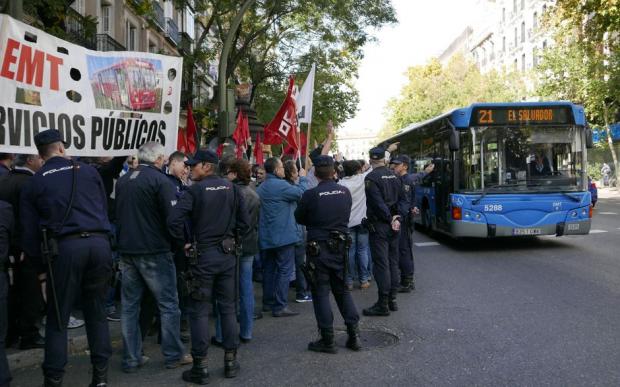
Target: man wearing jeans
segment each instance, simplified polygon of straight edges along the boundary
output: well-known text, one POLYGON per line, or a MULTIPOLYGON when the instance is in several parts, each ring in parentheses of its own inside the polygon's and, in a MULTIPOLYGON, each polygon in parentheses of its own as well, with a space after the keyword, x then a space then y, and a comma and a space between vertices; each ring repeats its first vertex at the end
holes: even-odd
POLYGON ((366 216, 366 200, 364 180, 366 175, 372 170, 369 169, 362 174, 361 166, 357 160, 348 160, 343 163, 345 177, 338 183, 349 189, 352 196, 352 207, 348 226, 352 242, 349 252, 348 273, 346 280, 345 278, 347 288, 352 291, 354 277, 357 273, 361 289, 366 289, 370 286, 368 281, 369 277, 368 263, 369 261, 369 238, 368 231, 364 225, 362 225, 362 221, 366 216))
POLYGON ((119 179, 116 188, 116 213, 119 227, 118 249, 121 255, 122 291, 122 302, 121 325, 124 348, 122 367, 125 372, 135 372, 149 359, 142 356, 142 340, 139 325, 140 302, 144 291, 147 287, 156 300, 161 318, 162 352, 165 359, 165 366, 170 369, 191 363, 191 358, 184 355, 184 348, 180 338, 180 314, 176 281, 176 273, 172 253, 172 248, 166 222, 168 214, 176 203, 175 188, 162 171, 166 158, 164 147, 156 142, 147 142, 138 151, 139 166, 119 179))
POLYGON ((295 184, 290 184, 284 179, 285 173, 283 164, 279 158, 270 158, 265 163, 266 179, 256 191, 261 199, 261 207, 259 219, 259 247, 263 253, 263 311, 271 310, 274 317, 282 317, 293 316, 299 314, 288 308, 288 292, 289 282, 295 268, 295 244, 300 242, 294 215, 296 204, 301 198, 307 187, 304 169, 299 170, 300 177, 295 184))

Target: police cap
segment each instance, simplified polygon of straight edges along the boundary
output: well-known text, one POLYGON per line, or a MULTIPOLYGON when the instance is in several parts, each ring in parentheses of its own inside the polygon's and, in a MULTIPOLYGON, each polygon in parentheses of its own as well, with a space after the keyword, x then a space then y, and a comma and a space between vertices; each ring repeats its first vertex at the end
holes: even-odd
POLYGON ((39 147, 58 142, 61 142, 66 145, 61 136, 59 131, 54 129, 49 129, 44 131, 39 132, 38 134, 34 136, 34 142, 36 147, 39 147))
POLYGON ((189 166, 193 166, 204 162, 214 164, 218 164, 219 160, 217 154, 210 150, 198 150, 191 159, 185 161, 185 164, 189 166))
POLYGON ((390 163, 391 164, 405 164, 409 166, 411 161, 410 157, 406 155, 399 155, 391 160, 390 163))
POLYGON ((385 149, 381 147, 375 147, 371 149, 370 148, 369 155, 370 159, 375 160, 380 160, 385 158, 385 149))
POLYGON ((332 157, 327 155, 321 155, 314 158, 313 163, 316 167, 333 167, 334 165, 334 161, 332 157))

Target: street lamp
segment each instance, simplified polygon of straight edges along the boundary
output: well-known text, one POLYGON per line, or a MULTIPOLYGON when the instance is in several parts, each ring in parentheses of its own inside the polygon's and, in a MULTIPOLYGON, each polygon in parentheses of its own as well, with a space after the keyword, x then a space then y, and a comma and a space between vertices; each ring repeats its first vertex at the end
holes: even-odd
POLYGON ((227 111, 227 76, 226 76, 229 54, 238 28, 242 20, 244 14, 249 8, 255 0, 245 0, 245 1, 238 13, 235 17, 232 22, 225 41, 220 58, 219 67, 218 85, 219 91, 219 108, 218 131, 219 137, 224 138, 230 135, 228 132, 229 119, 227 111))

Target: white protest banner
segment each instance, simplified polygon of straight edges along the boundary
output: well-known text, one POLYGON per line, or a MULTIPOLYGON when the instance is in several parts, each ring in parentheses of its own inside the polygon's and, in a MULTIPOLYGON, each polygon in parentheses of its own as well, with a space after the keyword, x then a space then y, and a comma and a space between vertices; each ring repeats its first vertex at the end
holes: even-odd
POLYGON ((298 123, 311 123, 312 119, 313 100, 314 84, 316 66, 314 63, 301 89, 296 96, 296 107, 297 111, 298 123))
POLYGON ((119 156, 135 154, 138 148, 147 141, 159 141, 164 145, 168 154, 176 150, 181 86, 182 58, 139 52, 102 52, 89 50, 57 38, 33 27, 15 20, 4 14, 0 14, 0 152, 15 153, 36 153, 33 137, 42 130, 58 129, 67 145, 68 154, 72 156, 119 156))

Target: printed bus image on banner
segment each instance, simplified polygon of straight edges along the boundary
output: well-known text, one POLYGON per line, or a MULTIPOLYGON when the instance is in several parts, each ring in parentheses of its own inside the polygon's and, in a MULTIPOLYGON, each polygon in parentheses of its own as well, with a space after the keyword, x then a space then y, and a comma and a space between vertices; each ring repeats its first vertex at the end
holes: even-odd
POLYGON ((176 150, 181 86, 182 58, 141 52, 102 52, 89 50, 57 38, 5 15, 0 15, 0 135, 0 152, 15 153, 36 153, 33 137, 41 131, 51 129, 60 131, 70 156, 118 156, 135 154, 138 148, 147 141, 161 141, 169 154, 176 150))

